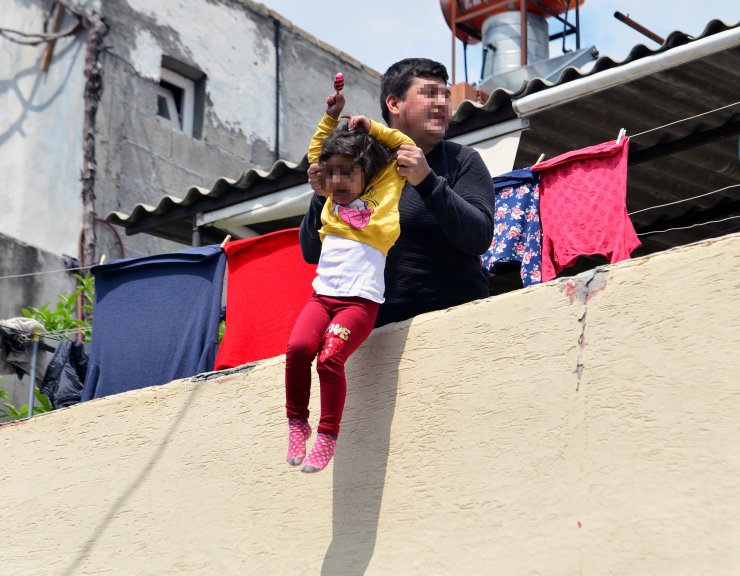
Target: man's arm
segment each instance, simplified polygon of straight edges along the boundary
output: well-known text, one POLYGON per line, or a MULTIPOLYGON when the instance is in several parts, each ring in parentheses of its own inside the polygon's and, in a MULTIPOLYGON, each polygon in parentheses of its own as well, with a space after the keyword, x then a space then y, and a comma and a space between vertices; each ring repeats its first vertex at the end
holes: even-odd
POLYGON ((321 214, 326 198, 314 194, 311 201, 308 209, 301 223, 299 233, 299 240, 303 257, 306 262, 310 264, 317 264, 321 253, 321 241, 319 235, 319 230, 321 227, 321 214))
POLYGON ((459 175, 453 189, 444 178, 437 175, 431 170, 421 182, 414 186, 429 210, 434 214, 438 224, 450 241, 463 252, 479 256, 489 248, 493 234, 494 190, 491 177, 486 166, 477 152, 471 150, 461 164, 459 175))

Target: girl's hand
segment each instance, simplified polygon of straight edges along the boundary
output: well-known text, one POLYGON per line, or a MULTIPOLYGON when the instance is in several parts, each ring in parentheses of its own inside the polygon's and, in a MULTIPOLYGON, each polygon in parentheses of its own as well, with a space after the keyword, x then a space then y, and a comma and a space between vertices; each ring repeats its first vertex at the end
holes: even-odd
POLYGON ((328 96, 326 101, 327 105, 326 110, 326 114, 335 119, 338 120, 345 105, 345 99, 343 93, 340 91, 338 91, 328 96))
POLYGON ((358 130, 365 133, 369 133, 371 126, 371 120, 365 116, 361 115, 343 115, 342 117, 349 120, 348 127, 350 131, 358 130))

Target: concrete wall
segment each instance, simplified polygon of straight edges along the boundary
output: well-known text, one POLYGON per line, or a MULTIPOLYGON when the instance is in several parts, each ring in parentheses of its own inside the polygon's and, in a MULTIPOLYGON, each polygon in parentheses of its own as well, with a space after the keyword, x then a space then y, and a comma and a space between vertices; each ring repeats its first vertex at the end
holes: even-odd
MULTIPOLYGON (((379 116, 379 74, 302 32, 261 5, 247 0, 226 0, 189 2, 186 10, 170 3, 147 0, 119 0, 105 3, 102 9, 111 29, 106 43, 111 47, 105 58, 105 83, 100 115, 100 160, 102 168, 96 211, 104 217, 112 211, 130 212, 138 202, 156 205, 165 194, 183 198, 190 186, 211 187, 219 177, 237 178, 248 169, 269 170, 276 158, 297 162, 301 161, 332 86, 333 73, 342 70, 347 78, 347 97, 353 109, 379 116), (163 57, 171 58, 205 74, 205 102, 202 136, 195 139, 164 125, 156 115, 156 97, 163 57), (276 19, 279 19, 280 97, 276 99, 276 19), (279 115, 279 136, 275 133, 279 115)), ((125 239, 131 253, 154 253, 183 247, 142 234, 125 239)))
MULTIPOLYGON (((58 294, 70 294, 75 288, 75 280, 70 272, 57 272, 66 268, 61 257, 23 243, 0 233, 0 319, 5 319, 22 316, 21 308, 30 306, 38 308, 47 303, 51 303, 52 309, 56 304, 58 294), (33 272, 33 276, 11 277, 33 272)), ((10 393, 9 402, 18 406, 28 403, 28 375, 21 382, 13 375, 0 373, 2 377, 1 385, 10 393)), ((38 368, 43 369, 50 357, 44 354, 39 360, 38 368)))
POLYGON ((47 302, 56 301, 57 295, 71 293, 75 287, 75 282, 70 272, 60 272, 48 273, 54 271, 65 270, 63 258, 18 241, 0 233, 0 319, 21 316, 21 308, 28 306, 38 307, 47 302), (12 278, 5 278, 9 276, 16 276, 29 273, 35 275, 12 278))
POLYGON ((283 414, 283 356, 262 362, 249 371, 221 375, 211 380, 184 381, 98 400, 0 429, 0 501, 4 502, 2 555, 6 574, 267 574, 382 575, 397 574, 734 575, 740 571, 740 387, 740 290, 740 234, 681 248, 384 327, 374 332, 348 364, 349 394, 337 454, 327 471, 306 476, 283 463, 287 429, 283 414))
MULTIPOLYGON (((80 178, 82 159, 84 36, 61 38, 56 44, 53 62, 46 75, 38 68, 45 46, 24 46, 0 37, 0 163, 0 232, 50 252, 76 255, 82 218, 80 178)), ((41 32, 43 24, 42 4, 34 0, 19 0, 0 3, 0 20, 2 27, 27 32, 41 32)), ((68 16, 61 25, 65 29, 74 21, 68 16)))

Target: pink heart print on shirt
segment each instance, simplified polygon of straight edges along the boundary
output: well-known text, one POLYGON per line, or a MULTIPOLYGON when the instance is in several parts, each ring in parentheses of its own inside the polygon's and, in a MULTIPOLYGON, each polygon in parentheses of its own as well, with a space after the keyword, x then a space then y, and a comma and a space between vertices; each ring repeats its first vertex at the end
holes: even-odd
POLYGON ((369 224, 371 216, 374 211, 373 209, 354 209, 339 205, 337 205, 337 212, 340 218, 346 223, 356 229, 364 229, 369 224))

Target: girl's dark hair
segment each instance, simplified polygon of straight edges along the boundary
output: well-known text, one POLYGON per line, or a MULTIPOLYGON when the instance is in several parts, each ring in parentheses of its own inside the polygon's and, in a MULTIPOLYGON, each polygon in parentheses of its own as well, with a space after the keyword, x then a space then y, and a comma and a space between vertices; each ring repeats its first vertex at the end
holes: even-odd
POLYGON ((362 171, 364 187, 368 185, 392 160, 392 153, 387 147, 374 138, 359 130, 349 131, 346 123, 332 133, 327 139, 319 156, 319 162, 324 163, 330 158, 337 155, 348 157, 355 163, 359 165, 362 171))

